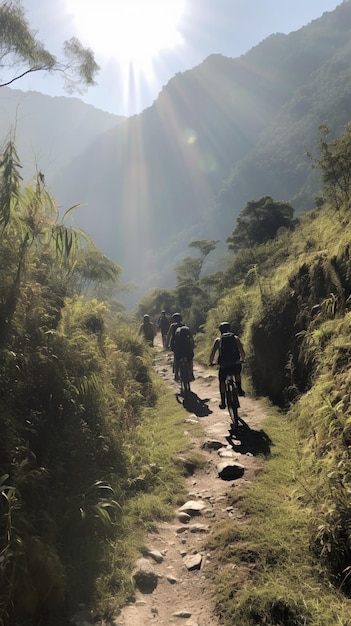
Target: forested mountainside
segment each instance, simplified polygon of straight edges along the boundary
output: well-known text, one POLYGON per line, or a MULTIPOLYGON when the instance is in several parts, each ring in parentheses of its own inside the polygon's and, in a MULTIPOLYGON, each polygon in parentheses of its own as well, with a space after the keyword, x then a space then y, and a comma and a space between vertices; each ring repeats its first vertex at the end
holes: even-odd
POLYGON ((269 193, 274 199, 292 201, 296 211, 305 210, 321 185, 304 153, 317 145, 319 124, 326 123, 336 136, 350 118, 350 95, 351 83, 349 57, 351 12, 351 2, 347 2, 291 35, 273 35, 242 57, 233 60, 214 54, 197 67, 177 75, 166 85, 153 105, 97 140, 77 161, 68 164, 61 177, 54 181, 54 193, 64 199, 74 198, 88 204, 77 218, 94 235, 106 254, 122 265, 128 279, 143 283, 143 288, 156 284, 163 286, 174 283, 173 267, 182 257, 188 243, 203 236, 224 239, 233 227, 236 217, 247 201, 269 193))
MULTIPOLYGON (((140 114, 124 120, 99 111, 76 100, 26 94, 18 109, 16 144, 25 173, 31 170, 33 162, 44 174, 48 185, 63 210, 79 202, 84 206, 75 215, 75 222, 92 234, 105 254, 123 267, 125 279, 139 285, 133 301, 155 284, 161 287, 175 284, 174 266, 182 259, 190 241, 204 237, 220 239, 224 243, 235 224, 236 217, 247 202, 268 194, 277 201, 284 200, 291 202, 298 213, 310 208, 313 196, 319 192, 320 181, 306 154, 318 145, 318 125, 326 124, 335 138, 341 133, 350 117, 351 100, 350 47, 351 1, 345 0, 332 12, 326 13, 303 28, 288 35, 274 34, 240 58, 232 59, 213 54, 197 67, 174 76, 162 90, 154 104, 140 114)), ((5 138, 15 115, 13 102, 10 113, 1 117, 1 132, 5 138)), ((11 93, 21 94, 7 89, 0 92, 1 107, 11 93)))
POLYGON ((0 90, 0 140, 2 145, 12 132, 15 139, 17 150, 21 158, 23 176, 26 181, 36 171, 42 171, 46 177, 48 186, 64 167, 73 161, 84 151, 90 147, 93 141, 103 133, 115 127, 123 118, 100 110, 84 103, 78 98, 56 97, 46 96, 36 92, 25 92, 3 86, 0 90))

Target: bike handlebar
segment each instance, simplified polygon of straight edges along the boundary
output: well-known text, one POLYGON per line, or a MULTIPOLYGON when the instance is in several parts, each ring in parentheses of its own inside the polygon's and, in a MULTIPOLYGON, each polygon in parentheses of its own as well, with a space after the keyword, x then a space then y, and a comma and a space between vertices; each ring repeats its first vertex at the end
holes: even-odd
MULTIPOLYGON (((209 363, 208 366, 209 367, 219 366, 220 368, 220 364, 216 363, 209 363)), ((245 363, 245 360, 241 360, 237 363, 235 364, 241 364, 245 363)))

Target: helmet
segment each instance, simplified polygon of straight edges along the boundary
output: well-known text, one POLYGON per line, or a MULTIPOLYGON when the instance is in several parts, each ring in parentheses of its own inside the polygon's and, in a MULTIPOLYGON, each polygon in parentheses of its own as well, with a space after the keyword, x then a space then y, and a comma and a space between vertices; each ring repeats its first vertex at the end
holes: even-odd
POLYGON ((148 321, 150 318, 148 314, 145 314, 143 317, 144 321, 148 321))
POLYGON ((162 315, 165 315, 166 313, 165 309, 164 311, 163 309, 161 312, 162 315))
POLYGON ((219 329, 221 333, 222 334, 226 332, 230 332, 230 326, 229 322, 225 321, 219 325, 219 329))
POLYGON ((180 313, 177 312, 172 315, 172 319, 174 322, 178 322, 182 321, 182 317, 180 313))

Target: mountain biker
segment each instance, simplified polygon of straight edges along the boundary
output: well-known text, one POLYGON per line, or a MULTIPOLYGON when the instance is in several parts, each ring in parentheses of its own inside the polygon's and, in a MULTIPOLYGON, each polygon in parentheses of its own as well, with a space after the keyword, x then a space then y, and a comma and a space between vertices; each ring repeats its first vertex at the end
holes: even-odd
POLYGON ((166 338, 166 346, 167 348, 172 350, 173 352, 173 340, 174 334, 177 328, 180 326, 184 325, 182 321, 182 317, 181 314, 176 312, 172 314, 171 319, 171 323, 168 330, 166 338))
POLYGON ((239 396, 244 396, 245 394, 241 384, 241 377, 242 363, 245 359, 245 352, 241 341, 238 336, 231 332, 229 322, 222 322, 219 326, 221 336, 216 338, 212 348, 209 361, 210 365, 213 365, 214 357, 218 350, 218 358, 219 370, 218 375, 221 400, 219 408, 223 409, 226 407, 225 400, 225 379, 228 374, 234 374, 239 396), (228 344, 229 348, 229 354, 224 355, 224 342, 228 336, 229 338, 228 344))
POLYGON ((162 310, 157 325, 161 332, 163 348, 165 349, 167 346, 166 339, 167 341, 167 335, 170 325, 170 321, 167 315, 165 310, 162 310))
POLYGON ((151 346, 153 346, 153 345, 155 334, 154 326, 150 319, 150 317, 147 313, 143 317, 143 322, 139 328, 138 335, 143 335, 147 343, 151 346))
POLYGON ((179 359, 183 358, 187 358, 189 365, 191 377, 191 380, 194 380, 193 368, 194 342, 191 332, 185 325, 182 320, 182 317, 180 313, 174 313, 172 316, 172 322, 169 328, 166 339, 166 346, 172 350, 174 354, 173 365, 173 371, 175 376, 175 380, 179 381, 179 359), (188 339, 184 344, 176 333, 177 329, 183 327, 187 330, 186 335, 188 339))

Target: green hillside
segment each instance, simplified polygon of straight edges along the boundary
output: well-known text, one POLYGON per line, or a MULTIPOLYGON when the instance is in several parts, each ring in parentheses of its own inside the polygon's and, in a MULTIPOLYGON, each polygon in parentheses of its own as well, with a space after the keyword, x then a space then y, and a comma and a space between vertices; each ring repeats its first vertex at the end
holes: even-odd
POLYGON ((248 496, 241 499, 240 493, 234 498, 258 524, 257 532, 250 536, 229 526, 222 529, 212 547, 230 555, 223 560, 241 567, 247 558, 256 564, 240 594, 233 594, 232 578, 223 574, 218 577, 218 609, 227 624, 272 624, 315 625, 348 624, 351 556, 350 547, 351 510, 350 499, 350 463, 349 459, 351 392, 350 382, 351 264, 350 252, 351 130, 351 126, 338 140, 329 140, 327 128, 321 129, 319 151, 312 158, 322 180, 323 190, 316 206, 297 220, 285 208, 268 197, 249 203, 239 216, 228 243, 233 252, 233 261, 213 281, 200 275, 190 285, 189 258, 178 270, 178 286, 172 291, 157 291, 143 300, 139 311, 170 305, 180 310, 190 325, 202 320, 202 331, 196 335, 196 357, 206 364, 219 323, 226 319, 240 336, 246 348, 245 385, 252 393, 268 398, 280 411, 266 427, 277 447, 263 475, 248 496), (291 221, 282 227, 282 216, 291 221), (233 553, 233 532, 236 546, 233 553))
MULTIPOLYGON (((136 558, 142 551, 146 534, 160 520, 169 520, 184 496, 184 472, 174 461, 185 444, 184 415, 153 370, 153 350, 137 335, 141 316, 146 312, 156 320, 161 310, 180 311, 195 335, 195 358, 205 365, 220 322, 227 319, 243 341, 247 356, 244 368, 245 389, 265 405, 269 417, 264 427, 273 443, 262 470, 246 493, 234 489, 227 497, 253 521, 249 528, 228 522, 219 525, 207 543, 217 574, 215 600, 217 613, 224 626, 350 626, 351 592, 351 416, 351 251, 351 138, 348 58, 351 3, 347 0, 334 11, 289 37, 273 36, 250 53, 252 75, 241 62, 213 56, 193 72, 174 78, 151 109, 106 133, 119 138, 118 147, 105 136, 95 144, 94 162, 113 169, 91 173, 91 157, 86 151, 72 173, 77 181, 84 170, 86 189, 97 188, 99 210, 106 218, 115 247, 120 250, 115 231, 144 270, 166 258, 165 271, 175 273, 175 286, 163 288, 159 273, 132 315, 120 303, 122 267, 95 243, 94 233, 72 225, 70 218, 81 210, 73 203, 85 200, 69 180, 66 214, 48 191, 42 172, 34 172, 29 184, 22 179, 21 162, 12 138, 4 143, 0 162, 0 626, 62 626, 84 605, 93 621, 108 622, 133 594, 131 572, 136 558), (247 101, 263 92, 264 80, 255 85, 252 78, 263 60, 271 59, 278 76, 271 75, 262 119, 244 118, 247 101), (193 140, 174 145, 167 114, 172 103, 177 111, 176 132, 196 124, 201 149, 189 158, 193 140), (230 99, 232 74, 241 97, 234 113, 243 115, 234 130, 235 146, 226 132, 234 120, 230 99), (226 114, 222 119, 220 102, 203 98, 207 78, 226 100, 226 114), (125 231, 120 212, 109 222, 108 201, 119 209, 126 200, 130 220, 125 231), (180 222, 170 241, 163 241, 164 228, 170 228, 179 206, 180 222), (195 188, 189 171, 198 176, 204 166, 209 175, 195 188), (179 84, 185 86, 195 108, 183 99, 179 84), (152 152, 138 153, 140 136, 152 152), (165 246, 156 262, 154 250, 161 240, 165 246), (148 182, 153 213, 146 212, 148 182), (113 193, 104 189, 106 178, 114 181, 113 193), (246 572, 242 581, 232 576, 239 569, 246 572), (123 179, 112 176, 117 162, 123 179), (221 166, 211 169, 213 153, 221 166), (127 160, 136 148, 139 160, 127 160), (251 172, 252 183, 245 181, 244 172, 251 172), (179 153, 186 156, 178 170, 179 153), (225 242, 226 257, 218 255, 225 242)), ((193 453, 190 461, 199 468, 203 458, 193 453)))
POLYGON ((335 138, 342 133, 351 116, 350 36, 351 2, 346 0, 335 9, 289 35, 274 34, 239 58, 229 58, 214 53, 196 67, 175 75, 162 89, 152 106, 129 118, 120 118, 95 109, 76 99, 57 98, 5 88, 0 90, 0 137, 5 142, 11 129, 16 135, 16 143, 26 181, 31 173, 34 160, 62 211, 69 207, 73 198, 85 207, 75 216, 76 224, 89 232, 105 255, 123 267, 125 279, 135 285, 135 293, 122 296, 131 309, 144 293, 155 285, 162 288, 175 284, 174 265, 180 262, 191 239, 215 238, 222 241, 218 256, 237 216, 249 200, 269 195, 277 200, 290 202, 298 214, 312 208, 314 196, 320 192, 319 180, 306 157, 306 151, 315 149, 318 126, 326 123, 335 138))
POLYGON ((138 115, 133 116, 100 137, 75 160, 71 160, 53 182, 54 193, 65 206, 71 197, 79 197, 86 207, 78 218, 80 225, 96 236, 98 244, 108 256, 123 266, 127 279, 137 284, 139 297, 155 284, 162 288, 175 283, 172 266, 181 260, 188 242, 192 239, 213 238, 225 240, 233 222, 248 200, 266 195, 292 203, 297 213, 310 209, 320 186, 305 153, 314 149, 319 125, 327 124, 335 138, 343 131, 350 118, 351 82, 349 61, 350 47, 351 2, 347 1, 290 35, 274 34, 241 57, 232 59, 214 53, 193 69, 176 75, 164 87, 153 105, 138 115), (186 240, 184 232, 192 234, 186 240))
MULTIPOLYGON (((11 141, 1 157, 1 171, 0 410, 0 549, 0 623, 22 626, 63 623, 83 601, 97 618, 110 616, 132 593, 130 573, 147 529, 158 519, 168 519, 183 493, 183 476, 173 460, 184 439, 183 418, 153 376, 151 351, 136 335, 138 322, 121 313, 114 294, 119 290, 120 269, 99 251, 87 234, 58 221, 58 210, 38 176, 32 186, 22 187, 17 153, 11 141)), ((227 319, 243 339, 247 352, 246 389, 271 401, 271 417, 266 428, 275 445, 265 470, 245 497, 238 492, 232 497, 257 523, 251 536, 229 524, 219 528, 207 548, 234 568, 236 562, 255 564, 248 571, 240 594, 233 593, 233 581, 223 568, 218 568, 217 611, 227 625, 238 619, 243 626, 255 623, 322 626, 349 624, 351 508, 349 494, 350 472, 350 326, 351 264, 350 255, 351 127, 338 140, 329 140, 327 128, 321 129, 319 152, 312 157, 324 187, 317 206, 297 220, 291 207, 268 196, 246 203, 228 240, 233 260, 215 275, 202 276, 202 265, 218 244, 215 239, 190 242, 198 256, 185 258, 177 267, 178 284, 174 290, 157 290, 140 303, 139 314, 147 308, 152 317, 162 309, 180 309, 196 334, 196 358, 205 363, 220 320, 227 319)))

